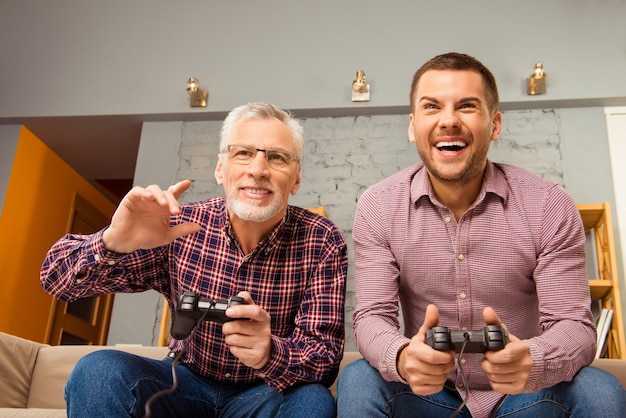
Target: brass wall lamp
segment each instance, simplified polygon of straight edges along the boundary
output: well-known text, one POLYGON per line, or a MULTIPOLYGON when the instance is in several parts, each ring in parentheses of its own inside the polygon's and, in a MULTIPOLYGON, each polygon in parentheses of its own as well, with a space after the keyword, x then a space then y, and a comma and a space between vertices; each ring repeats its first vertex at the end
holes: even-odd
POLYGON ((538 95, 546 93, 546 74, 544 70, 544 66, 542 62, 536 62, 533 74, 527 79, 527 95, 538 95))
POLYGON ((195 77, 190 77, 187 82, 187 90, 190 95, 190 107, 206 107, 207 105, 208 92, 201 89, 199 83, 198 79, 195 77))
POLYGON ((358 70, 355 78, 352 84, 352 102, 366 101, 370 101, 370 85, 365 78, 365 74, 363 70, 358 70))

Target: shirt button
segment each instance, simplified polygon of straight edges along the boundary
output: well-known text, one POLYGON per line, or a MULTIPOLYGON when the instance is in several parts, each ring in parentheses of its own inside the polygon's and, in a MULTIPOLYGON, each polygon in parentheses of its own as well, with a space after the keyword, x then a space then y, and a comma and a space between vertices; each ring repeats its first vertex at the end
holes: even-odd
POLYGON ((459 388, 463 388, 464 386, 462 382, 460 382, 459 384, 458 382, 458 386, 459 388))
POLYGON ((225 373, 225 375, 223 375, 227 378, 230 378, 232 376, 231 373, 225 373))
POLYGON ((462 358, 460 362, 464 365, 466 363, 466 359, 464 358, 462 358))
POLYGON ((95 254, 94 257, 95 261, 99 262, 101 259, 101 258, 99 254, 95 254))
POLYGON ((447 215, 444 219, 445 223, 447 223, 451 222, 451 218, 448 216, 447 215))
POLYGON ((259 378, 263 378, 262 379, 267 377, 268 376, 264 373, 259 373, 258 376, 259 378))
POLYGON ((115 264, 115 261, 111 260, 109 260, 108 262, 108 266, 109 265, 111 266, 115 264))
POLYGON ((463 254, 459 254, 458 256, 458 260, 463 261, 465 257, 463 254))
POLYGON ((466 294, 467 293, 461 292, 459 295, 459 296, 461 299, 465 299, 467 297, 466 294))

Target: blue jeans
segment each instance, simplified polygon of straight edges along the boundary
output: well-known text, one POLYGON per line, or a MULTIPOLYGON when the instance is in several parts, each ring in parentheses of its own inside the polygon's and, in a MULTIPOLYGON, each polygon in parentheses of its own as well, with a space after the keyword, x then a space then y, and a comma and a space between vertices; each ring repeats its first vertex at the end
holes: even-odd
MULTIPOLYGON (((360 417, 449 417, 463 401, 455 390, 445 389, 433 395, 421 396, 413 394, 408 385, 398 382, 386 382, 380 375, 366 360, 360 359, 350 364, 342 371, 337 386, 337 409, 339 418, 360 417)), ((626 393, 620 382, 612 375, 595 367, 584 367, 571 382, 564 382, 532 394, 511 395, 506 398, 494 416, 515 418, 572 417, 615 418, 626 416, 626 393)), ((469 410, 465 407, 457 417, 471 417, 469 410)))
MULTIPOLYGON (((280 393, 263 382, 246 385, 234 384, 222 384, 204 378, 179 364, 176 368, 178 377, 178 387, 173 393, 157 398, 150 407, 151 417, 307 417, 335 417, 336 412, 334 398, 328 389, 320 384, 298 384, 280 393)), ((145 404, 152 394, 172 386, 171 359, 153 360, 117 350, 102 350, 91 353, 80 360, 71 374, 65 389, 68 417, 94 418, 101 417, 143 417, 145 404)))

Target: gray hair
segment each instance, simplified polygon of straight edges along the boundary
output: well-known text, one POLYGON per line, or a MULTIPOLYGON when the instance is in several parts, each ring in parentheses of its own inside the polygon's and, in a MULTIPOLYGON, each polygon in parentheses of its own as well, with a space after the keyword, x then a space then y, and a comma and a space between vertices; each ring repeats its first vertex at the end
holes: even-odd
POLYGON ((223 123, 220 135, 220 153, 229 144, 233 128, 236 123, 243 120, 251 118, 269 119, 276 118, 285 124, 291 131, 297 155, 299 161, 302 161, 303 143, 303 128, 299 122, 287 111, 282 110, 269 103, 259 102, 251 102, 235 108, 228 114, 223 123))

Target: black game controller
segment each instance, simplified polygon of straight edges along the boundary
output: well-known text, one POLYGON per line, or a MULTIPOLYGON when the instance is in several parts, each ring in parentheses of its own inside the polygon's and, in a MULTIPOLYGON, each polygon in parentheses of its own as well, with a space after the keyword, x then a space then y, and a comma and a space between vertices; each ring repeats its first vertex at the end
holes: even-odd
POLYGON ((180 340, 186 338, 191 332, 200 318, 204 316, 204 320, 222 323, 234 320, 240 318, 230 318, 226 316, 225 312, 227 308, 237 305, 244 305, 248 303, 241 297, 234 296, 226 300, 201 298, 197 293, 191 292, 185 292, 180 298, 179 303, 175 311, 170 332, 173 338, 180 340))
POLYGON ((464 353, 483 353, 490 350, 502 350, 509 341, 506 330, 497 325, 488 325, 480 330, 450 330, 446 327, 435 327, 427 331, 425 342, 436 350, 442 351, 453 350, 457 353, 461 351, 466 340, 464 353))

